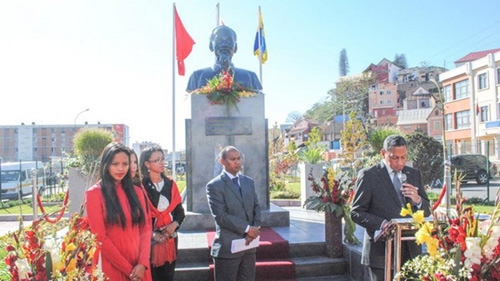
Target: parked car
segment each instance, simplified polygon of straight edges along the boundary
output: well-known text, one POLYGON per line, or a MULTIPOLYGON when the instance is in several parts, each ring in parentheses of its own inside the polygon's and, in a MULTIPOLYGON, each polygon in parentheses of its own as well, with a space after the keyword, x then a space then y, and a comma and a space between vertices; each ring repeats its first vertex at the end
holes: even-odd
POLYGON ((487 183, 490 178, 491 180, 491 171, 487 171, 488 161, 487 157, 485 155, 477 154, 464 154, 460 155, 456 155, 452 156, 451 161, 451 172, 453 176, 455 169, 460 177, 460 175, 464 176, 462 182, 464 183, 470 180, 475 180, 479 184, 483 184, 487 183))

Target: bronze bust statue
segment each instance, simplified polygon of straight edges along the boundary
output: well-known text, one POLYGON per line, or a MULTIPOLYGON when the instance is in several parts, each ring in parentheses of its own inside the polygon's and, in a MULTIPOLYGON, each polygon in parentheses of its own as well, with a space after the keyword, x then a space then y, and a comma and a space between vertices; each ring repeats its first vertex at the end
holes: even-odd
POLYGON ((189 93, 206 85, 208 80, 209 80, 223 71, 229 71, 234 78, 234 81, 249 89, 251 89, 256 92, 260 92, 262 88, 261 84, 257 76, 254 72, 247 70, 234 67, 231 61, 234 54, 237 50, 237 45, 236 41, 237 37, 235 32, 227 26, 217 26, 212 32, 209 45, 210 51, 214 52, 216 59, 215 65, 211 68, 209 67, 194 71, 190 77, 188 82, 187 91, 189 93))

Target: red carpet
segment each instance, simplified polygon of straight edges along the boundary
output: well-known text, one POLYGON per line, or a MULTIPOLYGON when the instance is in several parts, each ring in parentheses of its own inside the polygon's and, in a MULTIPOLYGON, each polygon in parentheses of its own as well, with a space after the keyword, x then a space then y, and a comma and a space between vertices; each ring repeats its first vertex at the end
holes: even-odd
MULTIPOLYGON (((287 280, 295 280, 295 266, 293 262, 288 259, 289 255, 289 246, 288 241, 284 239, 270 227, 263 227, 261 230, 260 240, 256 255, 257 260, 256 267, 256 281, 287 280)), ((208 230, 207 235, 208 246, 210 249, 215 234, 215 230, 208 230)), ((210 280, 213 280, 213 265, 211 259, 210 270, 210 280)))

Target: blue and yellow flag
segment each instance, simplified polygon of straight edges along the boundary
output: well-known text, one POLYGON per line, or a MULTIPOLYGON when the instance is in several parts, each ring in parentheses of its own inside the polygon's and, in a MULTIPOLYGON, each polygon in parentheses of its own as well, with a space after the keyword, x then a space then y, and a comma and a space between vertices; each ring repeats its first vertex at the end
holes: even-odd
POLYGON ((262 59, 261 63, 264 64, 267 60, 268 53, 267 52, 267 45, 266 47, 264 28, 262 13, 261 12, 259 8, 259 23, 256 34, 255 38, 254 47, 254 55, 258 56, 260 60, 260 51, 262 51, 262 59))

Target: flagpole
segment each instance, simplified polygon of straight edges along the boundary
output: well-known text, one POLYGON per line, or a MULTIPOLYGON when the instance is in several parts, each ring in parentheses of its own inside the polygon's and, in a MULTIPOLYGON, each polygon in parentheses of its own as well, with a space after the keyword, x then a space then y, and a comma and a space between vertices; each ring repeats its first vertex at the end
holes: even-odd
POLYGON ((216 23, 215 25, 216 27, 220 25, 220 5, 218 2, 216 5, 216 23))
POLYGON ((175 90, 175 75, 176 53, 176 31, 175 8, 175 3, 173 3, 173 17, 172 15, 173 23, 173 27, 172 36, 173 34, 172 43, 172 98, 172 169, 172 177, 175 182, 176 179, 176 165, 175 161, 176 156, 175 137, 175 95, 176 91, 175 90))
POLYGON ((259 6, 258 15, 258 31, 259 49, 259 77, 261 85, 263 86, 262 67, 262 59, 263 55, 262 48, 262 39, 261 16, 261 6, 259 6))

